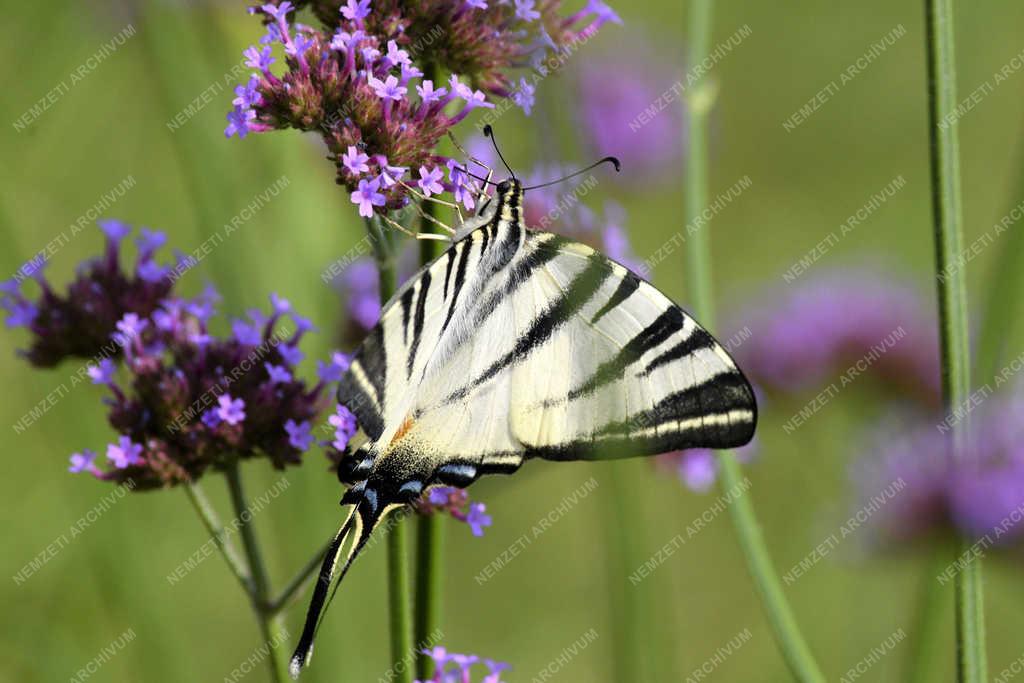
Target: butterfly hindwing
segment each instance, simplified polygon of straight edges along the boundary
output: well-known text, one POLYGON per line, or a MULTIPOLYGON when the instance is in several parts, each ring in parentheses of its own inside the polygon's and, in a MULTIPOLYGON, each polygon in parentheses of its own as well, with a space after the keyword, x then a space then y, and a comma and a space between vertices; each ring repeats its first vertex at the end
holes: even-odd
POLYGON ((524 296, 516 307, 518 334, 544 338, 519 359, 513 370, 511 428, 528 456, 555 459, 606 458, 653 454, 691 447, 727 448, 742 445, 751 439, 757 414, 752 390, 725 350, 687 314, 653 286, 584 244, 546 238, 539 232, 528 241, 526 249, 557 252, 531 281, 533 302, 524 296))

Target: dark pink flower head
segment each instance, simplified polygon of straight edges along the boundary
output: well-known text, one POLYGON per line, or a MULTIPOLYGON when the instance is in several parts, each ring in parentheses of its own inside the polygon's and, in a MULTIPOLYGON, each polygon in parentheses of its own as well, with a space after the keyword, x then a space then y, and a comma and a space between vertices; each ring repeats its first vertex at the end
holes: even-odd
POLYGON ((58 296, 43 277, 39 267, 24 270, 38 282, 39 300, 28 300, 16 279, 4 288, 5 296, 37 312, 28 323, 32 341, 27 357, 35 365, 52 366, 69 357, 88 358, 82 372, 110 395, 104 400, 109 407, 108 420, 117 434, 102 452, 104 468, 96 452, 86 449, 72 455, 69 470, 117 482, 132 480, 139 490, 173 485, 194 480, 210 467, 220 467, 233 458, 268 457, 277 468, 300 463, 302 454, 313 444, 310 425, 327 403, 324 388, 348 359, 336 352, 328 364, 321 364, 321 381, 311 387, 297 377, 295 365, 303 358, 297 344, 312 326, 284 299, 273 294, 268 312, 252 309, 245 318, 233 321, 231 334, 217 338, 207 327, 218 297, 210 287, 191 300, 174 294, 170 268, 160 279, 140 276, 166 239, 163 234, 143 229, 137 241, 139 253, 133 275, 124 273, 119 262, 119 244, 131 232, 128 225, 110 220, 101 225, 108 238, 105 254, 82 264, 66 296, 58 296))
POLYGON ((740 365, 751 379, 769 391, 793 392, 822 389, 832 382, 838 385, 865 374, 932 407, 937 404, 940 388, 938 345, 932 305, 919 291, 877 269, 854 268, 806 274, 791 284, 782 284, 761 295, 744 309, 726 329, 747 330, 747 338, 733 351, 740 365))
POLYGON ((530 111, 536 82, 542 74, 560 67, 577 43, 589 38, 602 24, 619 18, 602 3, 591 1, 586 8, 569 17, 559 16, 560 0, 520 0, 516 2, 448 0, 396 0, 330 2, 316 1, 269 3, 251 9, 268 27, 260 46, 246 49, 246 64, 256 70, 248 82, 237 89, 225 134, 229 136, 292 128, 321 135, 337 168, 337 182, 348 189, 362 216, 398 209, 410 200, 409 185, 429 194, 460 189, 456 185, 441 182, 440 171, 449 159, 434 153, 442 137, 476 108, 492 108, 505 97, 530 111), (309 6, 322 25, 315 29, 295 22, 295 12, 309 6), (535 76, 514 78, 512 71, 533 65, 535 76), (448 75, 443 86, 437 72, 448 75))
POLYGON ((75 279, 68 287, 65 295, 58 294, 50 285, 43 272, 46 261, 42 257, 28 261, 13 277, 4 283, 0 303, 8 312, 7 327, 26 326, 31 336, 29 349, 23 353, 34 366, 51 368, 67 358, 93 359, 97 362, 104 358, 121 356, 125 350, 120 343, 132 335, 112 337, 119 330, 118 325, 134 326, 133 320, 150 315, 170 293, 174 283, 167 276, 168 267, 156 265, 156 252, 165 239, 162 233, 144 231, 139 240, 139 255, 133 267, 122 268, 120 254, 121 241, 130 233, 131 227, 118 221, 105 220, 98 223, 106 236, 106 247, 103 255, 79 265, 75 279), (33 279, 39 291, 39 298, 31 301, 23 290, 27 279, 33 279))

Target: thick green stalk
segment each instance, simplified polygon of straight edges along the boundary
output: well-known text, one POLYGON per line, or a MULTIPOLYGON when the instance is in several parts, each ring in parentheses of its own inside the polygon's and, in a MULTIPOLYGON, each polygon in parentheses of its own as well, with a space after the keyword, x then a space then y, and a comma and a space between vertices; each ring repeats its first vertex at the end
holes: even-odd
POLYGON ((723 492, 732 492, 732 502, 729 507, 730 515, 751 574, 758 589, 776 640, 794 678, 802 683, 824 683, 825 679, 801 631, 777 577, 749 495, 744 484, 742 472, 734 454, 721 451, 718 455, 720 481, 723 492))
MULTIPOLYGON (((943 405, 948 414, 967 400, 970 390, 970 364, 966 294, 966 280, 963 268, 951 267, 962 252, 962 211, 959 164, 953 13, 952 0, 925 0, 930 160, 936 272, 943 393, 943 405)), ((969 560, 957 575, 955 585, 957 613, 957 665, 959 680, 966 683, 980 683, 987 679, 984 637, 983 601, 980 560, 972 553, 969 560)), ((950 447, 953 459, 963 457, 969 436, 967 420, 963 419, 953 425, 950 435, 950 447)), ((970 544, 962 540, 960 551, 970 544)))
POLYGON ((397 676, 393 679, 399 683, 412 683, 412 669, 404 663, 413 651, 410 581, 407 552, 407 520, 401 520, 394 523, 388 532, 387 546, 388 560, 388 569, 390 639, 392 654, 393 670, 397 676))
POLYGON ((281 617, 270 612, 267 606, 269 599, 269 579, 252 522, 252 513, 249 509, 245 496, 237 461, 235 461, 226 470, 229 492, 243 544, 248 560, 253 586, 252 605, 258 620, 263 640, 267 645, 268 659, 272 682, 277 683, 289 682, 288 662, 284 652, 279 646, 285 637, 285 631, 281 617))
MULTIPOLYGON (((774 569, 749 496, 743 485, 741 470, 732 453, 722 452, 719 456, 721 488, 733 497, 730 515, 750 571, 758 589, 777 642, 794 677, 801 682, 819 683, 825 680, 799 628, 774 569)), ((685 193, 687 224, 691 223, 706 207, 708 200, 708 120, 714 99, 714 85, 705 76, 693 85, 687 99, 689 127, 687 169, 685 193)), ((705 327, 714 328, 710 235, 706 226, 687 237, 685 244, 687 263, 687 289, 693 309, 705 327)), ((691 65, 701 64, 709 53, 712 33, 712 0, 695 0, 691 3, 689 33, 690 50, 689 61, 691 65)))
MULTIPOLYGON (((441 621, 441 595, 443 584, 443 572, 444 564, 441 550, 443 541, 444 517, 438 513, 422 517, 418 520, 417 535, 416 609, 415 630, 415 644, 417 648, 425 648, 429 646, 430 638, 436 633, 441 621)), ((417 661, 417 674, 419 679, 426 680, 434 675, 434 659, 422 655, 417 661)))
POLYGON ((638 539, 637 511, 636 506, 644 498, 635 494, 635 483, 630 479, 626 461, 611 461, 609 467, 607 502, 602 507, 606 517, 603 527, 606 540, 604 544, 606 572, 609 579, 608 592, 612 626, 613 681, 644 681, 657 679, 652 667, 657 664, 649 655, 649 643, 645 643, 651 624, 657 621, 650 618, 650 588, 642 585, 626 587, 626 579, 633 570, 634 564, 641 555, 642 539, 638 539))
MULTIPOLYGON (((412 683, 412 672, 410 667, 401 664, 413 650, 410 581, 408 563, 406 521, 402 520, 394 523, 388 532, 387 543, 387 565, 389 597, 389 622, 393 669, 397 683, 412 683)), ((373 245, 380 278, 380 296, 382 304, 390 299, 396 289, 396 276, 389 237, 382 228, 379 221, 371 218, 365 221, 373 245)))

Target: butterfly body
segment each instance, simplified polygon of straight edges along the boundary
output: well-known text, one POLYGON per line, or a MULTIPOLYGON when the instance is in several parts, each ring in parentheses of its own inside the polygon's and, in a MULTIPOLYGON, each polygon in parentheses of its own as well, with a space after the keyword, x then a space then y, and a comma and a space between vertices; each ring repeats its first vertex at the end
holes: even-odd
POLYGON ((445 253, 417 273, 383 308, 381 320, 357 352, 339 387, 339 401, 354 412, 367 438, 339 467, 339 476, 351 485, 341 502, 355 506, 324 563, 299 647, 293 659, 293 674, 307 660, 318 619, 334 575, 343 539, 354 529, 355 538, 341 571, 342 576, 380 520, 390 511, 412 502, 432 485, 467 486, 484 474, 514 472, 528 459, 568 460, 621 458, 695 447, 730 448, 749 442, 757 422, 752 388, 724 349, 690 317, 655 288, 590 247, 553 234, 528 230, 521 217, 523 190, 515 179, 498 183, 496 196, 461 230, 445 253))

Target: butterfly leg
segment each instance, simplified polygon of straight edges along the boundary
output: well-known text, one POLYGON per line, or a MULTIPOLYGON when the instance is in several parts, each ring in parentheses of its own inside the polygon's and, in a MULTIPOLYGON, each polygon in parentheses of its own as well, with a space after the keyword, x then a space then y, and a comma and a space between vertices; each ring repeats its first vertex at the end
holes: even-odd
MULTIPOLYGON (((433 240, 450 242, 451 238, 445 235, 441 235, 432 233, 414 233, 389 217, 381 215, 381 218, 392 227, 407 235, 416 239, 427 240, 433 240)), ((452 229, 445 227, 450 231, 452 229)))
MULTIPOLYGON (((456 231, 446 224, 425 212, 419 204, 416 204, 416 209, 420 216, 437 225, 446 231, 454 235, 456 231)), ((462 222, 462 215, 457 210, 459 222, 462 222)))
MULTIPOLYGON (((451 208, 455 209, 460 223, 462 222, 462 216, 458 204, 435 198, 436 197, 427 196, 419 192, 403 181, 398 181, 409 193, 423 201, 430 201, 451 208)), ((429 218, 432 222, 436 223, 448 231, 454 234, 455 231, 448 226, 434 218, 426 215, 423 211, 421 207, 417 206, 420 215, 429 218)))
POLYGON ((406 189, 409 193, 418 198, 425 201, 430 201, 451 208, 458 209, 458 204, 435 198, 431 196, 427 196, 415 189, 403 181, 399 180, 399 184, 406 189))

